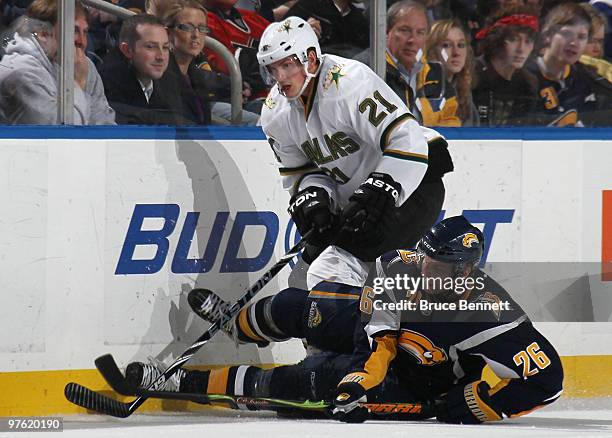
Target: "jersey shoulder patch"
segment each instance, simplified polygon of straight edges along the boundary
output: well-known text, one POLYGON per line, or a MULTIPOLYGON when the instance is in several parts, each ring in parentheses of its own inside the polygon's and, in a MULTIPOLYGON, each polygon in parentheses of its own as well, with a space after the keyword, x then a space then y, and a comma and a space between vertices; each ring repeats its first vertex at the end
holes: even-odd
POLYGON ((290 106, 287 101, 278 91, 277 87, 275 85, 270 91, 263 104, 262 107, 260 119, 260 123, 264 130, 265 131, 274 130, 275 125, 280 125, 279 127, 285 126, 290 121, 288 120, 283 121, 283 118, 289 117, 290 106))
POLYGON ((321 87, 324 93, 341 92, 344 94, 356 91, 354 87, 364 86, 365 78, 368 76, 364 69, 368 69, 366 66, 354 60, 332 55, 325 55, 324 61, 321 70, 320 77, 321 87))
POLYGON ((345 68, 345 64, 337 63, 339 64, 334 64, 329 68, 327 70, 323 77, 323 90, 328 91, 330 87, 334 86, 338 91, 340 88, 340 84, 347 82, 343 80, 347 75, 345 68))
POLYGON ((262 113, 272 111, 278 108, 282 96, 280 94, 277 86, 273 86, 270 90, 266 98, 262 107, 262 113))
POLYGON ((419 264, 421 256, 414 250, 392 250, 380 256, 380 265, 382 268, 385 276, 403 275, 414 276, 419 276, 420 274, 419 264))
POLYGON ((267 109, 272 110, 276 107, 277 103, 276 98, 275 100, 273 96, 268 95, 263 104, 267 109))
POLYGON ((397 249, 399 250, 392 251, 384 255, 387 257, 387 266, 390 267, 393 265, 400 263, 406 265, 411 265, 417 267, 422 256, 415 250, 409 249, 397 249))

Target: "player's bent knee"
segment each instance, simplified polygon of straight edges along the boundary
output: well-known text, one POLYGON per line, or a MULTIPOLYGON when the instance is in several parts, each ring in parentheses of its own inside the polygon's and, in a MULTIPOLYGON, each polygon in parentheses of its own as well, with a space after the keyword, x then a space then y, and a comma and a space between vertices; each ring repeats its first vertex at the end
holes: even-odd
POLYGON ((308 297, 308 291, 296 288, 288 288, 281 291, 272 298, 269 304, 269 317, 270 325, 274 324, 274 328, 288 338, 305 338, 304 328, 304 324, 303 318, 306 301, 308 297))

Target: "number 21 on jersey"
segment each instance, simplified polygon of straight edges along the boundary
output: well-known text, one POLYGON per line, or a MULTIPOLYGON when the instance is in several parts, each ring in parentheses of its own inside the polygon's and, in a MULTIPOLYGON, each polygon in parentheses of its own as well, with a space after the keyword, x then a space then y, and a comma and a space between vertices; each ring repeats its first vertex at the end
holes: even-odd
POLYGON ((382 96, 377 89, 373 94, 374 100, 370 97, 365 98, 359 105, 359 111, 363 114, 368 110, 368 121, 375 127, 377 127, 387 115, 397 110, 397 107, 382 96), (378 111, 378 103, 379 103, 386 109, 378 111))

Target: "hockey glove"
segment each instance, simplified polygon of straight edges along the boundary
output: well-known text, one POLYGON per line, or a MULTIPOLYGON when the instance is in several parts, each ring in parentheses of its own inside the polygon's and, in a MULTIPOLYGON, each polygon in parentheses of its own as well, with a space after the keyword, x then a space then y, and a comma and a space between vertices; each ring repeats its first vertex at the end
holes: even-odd
POLYGON ((369 413, 367 408, 359 406, 359 403, 363 403, 367 401, 366 392, 362 386, 354 382, 340 383, 337 388, 336 395, 331 413, 333 418, 343 422, 352 423, 363 423, 367 418, 369 413))
POLYGON ((397 202, 402 186, 389 175, 382 173, 371 173, 368 177, 349 198, 349 202, 343 210, 343 231, 353 234, 353 240, 358 241, 360 245, 370 246, 379 243, 384 239, 386 230, 383 223, 386 215, 395 215, 397 202))
POLYGON ((493 405, 488 392, 490 386, 486 382, 481 380, 467 384, 465 387, 461 386, 454 386, 441 400, 437 401, 437 420, 446 423, 467 424, 475 424, 492 421, 497 421, 502 419, 502 412, 493 405))
POLYGON ((309 239, 309 243, 316 246, 328 246, 333 235, 334 226, 337 221, 332 211, 332 205, 331 200, 326 190, 320 187, 310 186, 292 196, 288 211, 302 236, 312 229, 316 230, 309 239))

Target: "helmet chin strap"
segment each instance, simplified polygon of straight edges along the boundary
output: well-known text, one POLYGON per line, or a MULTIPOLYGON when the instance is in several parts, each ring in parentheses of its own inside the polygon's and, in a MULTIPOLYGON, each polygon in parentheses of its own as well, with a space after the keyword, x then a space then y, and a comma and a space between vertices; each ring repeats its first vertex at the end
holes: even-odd
POLYGON ((292 101, 298 99, 306 89, 311 80, 317 76, 321 67, 322 63, 320 62, 315 72, 311 74, 308 71, 309 62, 307 60, 303 65, 306 78, 299 92, 293 97, 289 97, 284 94, 279 84, 277 82, 277 86, 279 90, 279 93, 286 97, 288 100, 292 101))

